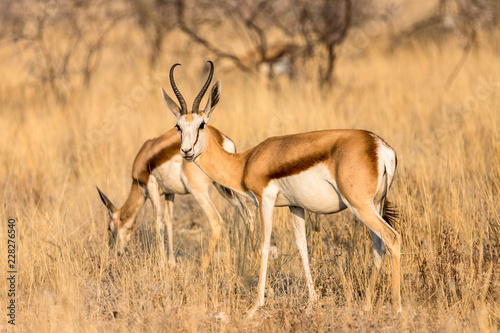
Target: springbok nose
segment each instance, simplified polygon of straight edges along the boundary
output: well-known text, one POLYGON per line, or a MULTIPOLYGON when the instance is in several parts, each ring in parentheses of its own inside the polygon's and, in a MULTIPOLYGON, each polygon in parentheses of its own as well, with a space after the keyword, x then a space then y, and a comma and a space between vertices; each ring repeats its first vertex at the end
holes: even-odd
POLYGON ((192 151, 192 148, 188 148, 188 149, 181 148, 181 152, 185 154, 186 154, 192 151))

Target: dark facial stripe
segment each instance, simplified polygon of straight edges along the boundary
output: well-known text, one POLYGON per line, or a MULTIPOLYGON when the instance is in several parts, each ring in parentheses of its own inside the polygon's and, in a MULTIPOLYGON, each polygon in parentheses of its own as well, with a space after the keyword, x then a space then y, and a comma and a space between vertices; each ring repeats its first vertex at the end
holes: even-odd
POLYGON ((195 147, 197 142, 198 142, 200 129, 198 127, 196 139, 193 145, 193 150, 194 148, 195 147))

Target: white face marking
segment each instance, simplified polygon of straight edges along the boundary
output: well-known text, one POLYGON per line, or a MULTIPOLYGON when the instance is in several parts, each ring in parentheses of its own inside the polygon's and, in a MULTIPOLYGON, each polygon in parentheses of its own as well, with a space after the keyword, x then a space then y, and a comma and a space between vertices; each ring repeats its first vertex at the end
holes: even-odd
POLYGON ((183 115, 178 119, 177 126, 181 136, 181 147, 180 152, 185 161, 190 162, 194 160, 203 152, 205 145, 205 131, 206 121, 203 115, 195 113, 188 113, 190 114, 183 115))
POLYGON ((110 248, 116 248, 118 253, 123 253, 127 244, 131 234, 131 230, 126 228, 125 225, 131 222, 123 223, 120 219, 120 210, 112 214, 109 214, 108 229, 108 244, 110 248), (119 225, 121 226, 120 228, 116 227, 119 225))
POLYGON ((116 213, 110 214, 112 213, 108 213, 108 244, 110 248, 114 248, 116 246, 117 240, 117 230, 116 226, 118 221, 119 221, 119 214, 115 212, 116 213))

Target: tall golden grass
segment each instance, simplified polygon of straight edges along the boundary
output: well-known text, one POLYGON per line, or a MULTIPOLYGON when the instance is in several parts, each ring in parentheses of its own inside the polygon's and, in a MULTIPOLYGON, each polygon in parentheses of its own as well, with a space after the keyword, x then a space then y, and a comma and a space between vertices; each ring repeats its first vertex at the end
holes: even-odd
MULTIPOLYGON (((57 104, 50 92, 33 83, 13 49, 2 49, 0 73, 1 126, 0 137, 1 222, 0 289, 3 301, 7 287, 6 223, 9 218, 16 218, 18 251, 17 330, 29 332, 176 331, 492 331, 500 330, 500 215, 500 75, 498 39, 481 38, 448 91, 445 82, 461 56, 462 48, 457 42, 417 43, 389 52, 376 40, 357 57, 339 56, 336 83, 330 91, 319 91, 313 77, 299 77, 293 82, 281 77, 275 83, 236 72, 217 75, 222 81, 222 99, 212 118, 212 124, 231 137, 242 151, 269 136, 330 128, 360 128, 370 130, 384 138, 398 153, 398 171, 389 197, 401 209, 397 229, 402 235, 402 315, 393 318, 390 313, 390 261, 386 258, 377 286, 374 312, 363 312, 363 300, 372 263, 371 241, 368 230, 348 212, 326 216, 308 215, 308 240, 313 276, 321 300, 311 315, 306 312, 307 295, 301 262, 293 240, 288 209, 275 209, 273 239, 277 252, 270 264, 266 305, 255 320, 243 318, 255 295, 259 261, 258 219, 254 235, 220 197, 217 202, 227 224, 209 270, 201 274, 199 262, 210 236, 207 221, 190 197, 176 197, 174 240, 179 265, 174 269, 159 264, 153 244, 154 230, 150 203, 146 204, 137 221, 140 225, 127 256, 119 257, 107 248, 106 213, 94 187, 98 184, 117 205, 124 202, 131 179, 132 160, 145 139, 160 135, 174 125, 174 118, 161 101, 160 86, 168 87, 167 71, 175 61, 184 64, 176 72, 179 88, 190 102, 206 77, 202 71, 209 55, 195 47, 190 54, 177 53, 178 39, 167 40, 166 52, 156 72, 147 72, 147 56, 139 46, 128 50, 117 43, 110 45, 90 90, 73 92, 66 104, 57 104)), ((2 314, 0 330, 13 328, 2 314)))

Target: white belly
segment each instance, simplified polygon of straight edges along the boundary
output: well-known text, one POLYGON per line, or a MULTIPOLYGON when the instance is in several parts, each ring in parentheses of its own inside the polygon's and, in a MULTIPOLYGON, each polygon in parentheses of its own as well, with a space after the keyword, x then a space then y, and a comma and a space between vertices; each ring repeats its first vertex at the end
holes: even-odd
POLYGON ((162 193, 187 194, 188 192, 181 179, 182 166, 182 158, 179 154, 167 162, 156 168, 152 173, 155 177, 159 185, 160 189, 162 193))
POLYGON ((336 190, 336 185, 325 165, 319 164, 301 173, 291 176, 273 180, 273 184, 278 187, 278 194, 275 206, 298 206, 315 213, 334 213, 342 210, 348 207, 342 201, 341 197, 336 190))

